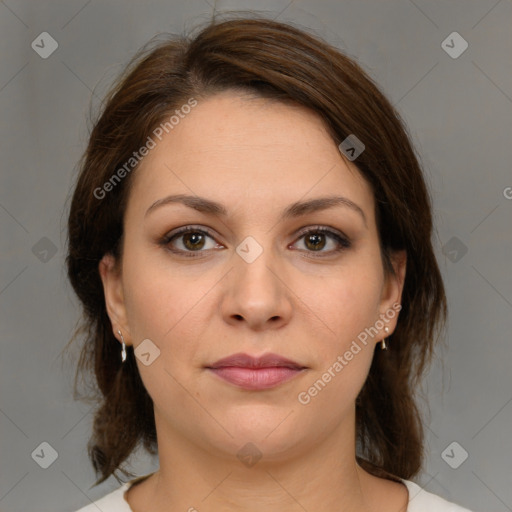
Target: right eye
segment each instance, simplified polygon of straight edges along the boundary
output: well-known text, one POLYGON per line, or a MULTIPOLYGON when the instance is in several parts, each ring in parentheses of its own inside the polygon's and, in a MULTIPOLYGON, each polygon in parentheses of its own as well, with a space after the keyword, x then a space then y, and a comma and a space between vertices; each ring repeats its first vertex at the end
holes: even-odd
POLYGON ((166 234, 160 242, 163 247, 164 246, 174 253, 180 254, 187 257, 201 257, 200 253, 219 248, 223 248, 225 247, 217 243, 215 241, 212 234, 207 230, 198 228, 193 226, 187 226, 166 234), (208 238, 215 242, 210 248, 209 247, 205 247, 208 238))

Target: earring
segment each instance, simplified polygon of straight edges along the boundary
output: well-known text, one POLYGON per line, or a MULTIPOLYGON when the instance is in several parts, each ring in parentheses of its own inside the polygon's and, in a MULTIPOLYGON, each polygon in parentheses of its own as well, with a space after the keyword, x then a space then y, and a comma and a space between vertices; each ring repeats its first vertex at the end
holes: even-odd
MULTIPOLYGON (((388 348, 385 340, 387 339, 385 338, 383 338, 381 342, 381 349, 384 350, 388 350, 388 348)), ((389 329, 386 325, 384 328, 384 330, 386 333, 387 334, 389 333, 389 329)))
POLYGON ((124 340, 124 338, 120 330, 117 331, 121 338, 122 344, 122 346, 121 357, 123 363, 126 359, 127 354, 126 353, 126 346, 124 340))

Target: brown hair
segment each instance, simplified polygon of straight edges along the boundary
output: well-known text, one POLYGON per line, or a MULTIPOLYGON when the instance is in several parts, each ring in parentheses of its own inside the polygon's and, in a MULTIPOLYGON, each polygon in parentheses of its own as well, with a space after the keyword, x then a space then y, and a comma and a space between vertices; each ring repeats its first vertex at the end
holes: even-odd
POLYGON ((335 143, 340 144, 349 134, 355 134, 366 146, 354 163, 373 189, 376 205, 376 217, 385 271, 391 272, 390 255, 393 250, 406 249, 407 269, 398 324, 390 339, 391 351, 375 351, 368 377, 356 401, 357 460, 362 467, 373 474, 387 478, 411 478, 421 469, 423 457, 423 428, 415 397, 415 390, 432 356, 439 328, 445 325, 447 308, 443 284, 431 243, 432 231, 431 202, 421 169, 406 131, 396 111, 365 72, 351 59, 322 40, 290 25, 259 18, 238 18, 220 22, 211 22, 194 37, 172 37, 145 48, 134 58, 105 100, 101 113, 92 130, 72 199, 69 216, 67 269, 70 281, 83 306, 84 314, 82 327, 76 332, 85 338, 75 379, 75 394, 79 375, 95 375, 99 402, 88 447, 92 463, 102 482, 117 471, 134 476, 121 466, 140 443, 152 454, 156 453, 156 434, 152 401, 142 383, 131 347, 126 362, 121 364, 119 344, 114 336, 106 308, 98 266, 100 259, 109 252, 119 259, 124 213, 133 171, 110 187, 108 197, 99 199, 96 193, 132 155, 133 151, 143 146, 152 131, 190 98, 204 98, 218 91, 233 89, 244 90, 279 101, 290 101, 308 108, 322 118, 335 143))

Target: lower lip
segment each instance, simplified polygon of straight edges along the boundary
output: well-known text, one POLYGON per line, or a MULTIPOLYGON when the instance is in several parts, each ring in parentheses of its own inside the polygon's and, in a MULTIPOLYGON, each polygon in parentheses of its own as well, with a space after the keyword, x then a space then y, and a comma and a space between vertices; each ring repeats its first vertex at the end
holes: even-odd
POLYGON ((301 369, 296 369, 285 367, 251 368, 237 367, 223 367, 221 368, 210 368, 208 369, 224 380, 242 388, 250 390, 260 390, 272 388, 291 379, 302 371, 301 369))

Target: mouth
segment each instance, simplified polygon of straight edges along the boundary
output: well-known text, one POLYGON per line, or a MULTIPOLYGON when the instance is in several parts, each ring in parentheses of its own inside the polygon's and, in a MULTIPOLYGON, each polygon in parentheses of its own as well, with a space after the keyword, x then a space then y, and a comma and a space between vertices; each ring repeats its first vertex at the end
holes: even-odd
POLYGON ((267 354, 260 357, 254 357, 247 354, 238 353, 218 361, 205 367, 211 372, 221 379, 239 387, 250 390, 260 390, 273 388, 291 379, 299 374, 304 372, 308 368, 294 361, 275 354, 267 354))

